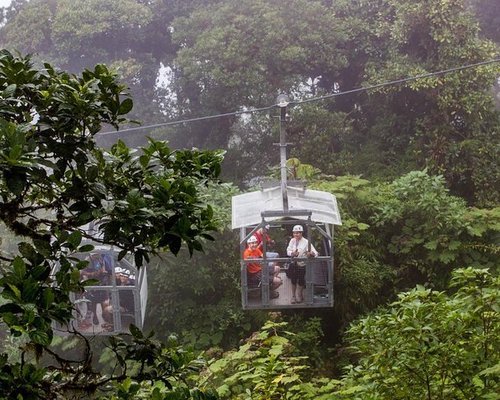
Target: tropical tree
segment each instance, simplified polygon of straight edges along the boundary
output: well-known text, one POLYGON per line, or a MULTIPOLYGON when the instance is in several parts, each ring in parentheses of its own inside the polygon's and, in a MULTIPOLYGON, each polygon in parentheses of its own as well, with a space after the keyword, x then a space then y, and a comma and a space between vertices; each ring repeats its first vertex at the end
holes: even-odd
POLYGON ((168 27, 161 19, 166 15, 160 11, 158 3, 117 0, 103 2, 92 0, 81 1, 76 3, 64 0, 51 1, 35 0, 18 5, 11 5, 15 8, 6 16, 7 22, 1 33, 1 44, 8 49, 33 54, 36 61, 49 62, 73 73, 78 73, 98 63, 105 63, 119 70, 122 79, 128 84, 139 108, 133 111, 133 116, 142 120, 151 120, 158 111, 157 103, 151 103, 157 78, 161 60, 170 49, 168 27), (26 30, 31 31, 32 35, 25 35, 26 30))
POLYGON ((66 358, 49 347, 53 340, 52 322, 67 323, 72 316, 71 291, 81 291, 86 283, 81 281, 79 272, 87 263, 72 256, 76 252, 90 251, 92 247, 80 245, 83 237, 120 248, 120 258, 131 253, 139 267, 160 248, 167 248, 176 255, 184 242, 190 252, 202 249, 201 239, 210 239, 209 232, 215 229, 211 207, 200 200, 199 187, 217 179, 222 159, 222 152, 172 151, 164 143, 153 141, 139 153, 131 150, 119 142, 108 152, 96 146, 94 137, 104 123, 117 127, 126 120, 124 116, 133 106, 124 85, 118 82, 116 74, 103 65, 84 71, 80 77, 57 71, 48 63, 41 69, 34 68, 29 58, 16 57, 4 50, 0 54, 0 217, 10 233, 20 239, 16 254, 1 254, 1 294, 0 319, 11 335, 22 339, 18 357, 12 360, 5 354, 0 354, 0 382, 1 398, 59 398, 65 394, 93 392, 109 382, 123 382, 127 377, 137 381, 148 380, 152 385, 159 380, 171 387, 169 380, 183 364, 160 343, 154 343, 135 328, 129 344, 115 340, 110 343, 115 352, 118 372, 109 376, 103 376, 92 369, 90 347, 79 362, 66 358), (101 231, 98 237, 89 236, 83 225, 96 221, 101 231), (49 357, 51 368, 44 367, 38 361, 41 356, 49 357), (142 366, 132 372, 127 363, 134 360, 142 366), (57 263, 59 270, 53 274, 52 269, 57 263))
POLYGON ((413 171, 389 183, 376 183, 353 176, 330 177, 322 176, 311 184, 312 188, 330 192, 337 196, 343 224, 335 230, 335 318, 325 318, 325 324, 331 321, 332 326, 325 331, 333 331, 380 305, 392 300, 401 290, 407 290, 418 284, 424 284, 439 289, 447 289, 452 271, 464 265, 470 265, 477 268, 489 268, 494 272, 498 267, 498 237, 500 229, 500 215, 498 207, 490 209, 482 209, 467 207, 463 199, 451 195, 442 176, 431 176, 425 171, 413 171))
POLYGON ((466 263, 476 267, 496 267, 496 260, 498 253, 497 239, 500 213, 498 208, 480 210, 467 207, 463 199, 450 195, 442 176, 429 176, 426 171, 413 171, 398 179, 388 186, 381 185, 378 189, 379 203, 370 219, 378 228, 378 236, 386 243, 386 262, 398 268, 401 284, 411 287, 416 283, 428 282, 435 287, 442 288, 447 287, 451 271, 466 263))
MULTIPOLYGON (((364 100, 359 97, 352 98, 362 114, 362 135, 357 137, 370 149, 373 145, 375 159, 383 165, 398 165, 398 174, 427 166, 431 172, 444 175, 452 190, 471 202, 492 205, 498 201, 490 185, 499 180, 494 168, 498 161, 498 114, 494 112, 491 90, 498 73, 498 66, 494 65, 421 80, 380 90, 364 100)), ((477 24, 462 0, 437 2, 404 2, 390 0, 365 6, 360 2, 352 2, 349 14, 358 20, 359 28, 350 48, 361 48, 353 62, 364 65, 352 81, 352 85, 379 83, 495 58, 498 51, 494 44, 480 37, 477 24)))
MULTIPOLYGON (((6 48, 36 53, 39 60, 49 60, 74 72, 100 61, 117 66, 131 88, 137 105, 132 115, 148 122, 163 122, 168 118, 183 119, 271 105, 279 92, 286 92, 298 101, 325 94, 330 95, 365 86, 495 58, 499 50, 479 32, 477 14, 492 37, 494 30, 486 17, 496 15, 490 1, 462 0, 428 2, 382 0, 377 2, 300 0, 246 1, 151 1, 111 0, 105 3, 92 0, 82 0, 75 5, 67 0, 18 0, 8 9, 5 26, 0 29, 0 40, 6 48)), ((324 173, 355 174, 392 179, 412 170, 428 167, 430 172, 443 175, 454 193, 479 206, 494 206, 498 201, 496 187, 498 180, 498 113, 494 112, 491 91, 498 74, 497 64, 419 80, 374 91, 341 95, 336 98, 291 108, 289 128, 294 155, 310 163, 311 150, 324 173)), ((251 174, 257 165, 265 171, 275 153, 269 144, 274 120, 264 113, 251 119, 232 116, 156 130, 155 137, 168 138, 174 147, 192 146, 229 149, 225 171, 232 180, 248 180, 249 175, 242 176, 240 165, 251 174)), ((131 143, 144 142, 146 130, 123 134, 131 143)))
MULTIPOLYGON (((174 83, 179 102, 178 107, 186 113, 221 113, 241 108, 269 106, 280 91, 295 92, 301 96, 316 93, 317 82, 325 72, 333 73, 346 64, 341 45, 345 39, 343 24, 330 9, 318 1, 294 0, 284 8, 281 0, 225 2, 193 12, 189 17, 177 19, 174 24, 173 40, 181 46, 175 60, 175 71, 177 75, 174 83)), ((227 129, 217 131, 207 138, 199 137, 197 143, 212 143, 223 147, 227 146, 229 129, 233 121, 223 122, 227 129)))
POLYGON ((254 400, 303 399, 312 399, 302 385, 303 382, 308 380, 308 357, 294 355, 294 334, 286 330, 288 326, 287 322, 267 321, 261 329, 250 337, 236 350, 225 353, 221 357, 211 360, 206 370, 200 378, 200 386, 208 385, 216 388, 217 392, 221 399, 250 399, 254 400))
POLYGON ((455 271, 451 286, 453 293, 449 295, 421 287, 399 295, 397 301, 391 304, 389 309, 382 310, 358 321, 348 331, 349 342, 359 358, 355 366, 351 367, 343 382, 344 387, 336 393, 343 395, 339 398, 358 399, 497 399, 500 387, 499 368, 500 340, 498 302, 500 286, 500 280, 486 270, 468 268, 455 271))

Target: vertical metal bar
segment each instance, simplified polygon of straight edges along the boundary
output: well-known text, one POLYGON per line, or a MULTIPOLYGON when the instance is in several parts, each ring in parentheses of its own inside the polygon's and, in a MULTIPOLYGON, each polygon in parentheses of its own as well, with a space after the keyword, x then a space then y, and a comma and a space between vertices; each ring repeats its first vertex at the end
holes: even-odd
MULTIPOLYGON (((140 294, 137 289, 138 289, 136 285, 132 291, 133 295, 134 305, 134 321, 135 325, 141 328, 143 327, 141 313, 141 309, 140 294)), ((125 291, 122 291, 121 294, 124 295, 125 291)))
POLYGON ((287 183, 287 175, 286 164, 287 158, 286 149, 287 145, 286 138, 286 130, 285 126, 286 116, 286 106, 282 106, 284 107, 280 107, 281 112, 280 115, 280 158, 281 180, 281 190, 283 202, 283 210, 288 212, 288 206, 287 183))
POLYGON ((330 252, 331 250, 331 261, 329 261, 329 280, 328 285, 329 301, 331 306, 335 305, 334 304, 334 275, 335 267, 334 246, 334 224, 328 226, 331 227, 330 238, 331 236, 330 246, 331 244, 330 252))
POLYGON ((241 288, 241 296, 243 309, 247 309, 248 305, 248 292, 247 275, 246 271, 247 269, 246 264, 243 260, 243 256, 244 246, 243 241, 246 236, 245 229, 243 226, 240 230, 240 266, 241 288))
POLYGON ((112 281, 111 285, 112 285, 111 293, 110 304, 112 308, 113 322, 113 332, 122 332, 122 325, 120 304, 117 284, 116 281, 116 276, 115 276, 117 264, 117 259, 113 253, 112 262, 112 281))
POLYGON ((308 257, 307 257, 305 261, 306 263, 306 273, 305 277, 306 281, 306 285, 304 291, 305 291, 304 295, 304 299, 306 304, 309 305, 313 303, 313 285, 312 281, 313 277, 313 269, 315 266, 314 260, 308 257))
POLYGON ((269 273, 268 263, 263 261, 258 261, 261 265, 261 295, 262 305, 268 306, 270 298, 269 294, 271 287, 269 273))

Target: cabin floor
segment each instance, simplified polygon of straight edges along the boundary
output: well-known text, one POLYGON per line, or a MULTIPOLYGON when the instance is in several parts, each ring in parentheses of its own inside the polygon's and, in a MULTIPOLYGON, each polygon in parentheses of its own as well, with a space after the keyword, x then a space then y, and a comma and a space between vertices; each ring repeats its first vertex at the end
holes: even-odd
MULTIPOLYGON (((264 308, 302 308, 319 306, 320 307, 329 306, 328 297, 323 294, 316 293, 313 304, 306 304, 305 299, 306 290, 303 291, 304 299, 301 303, 292 304, 292 287, 291 280, 287 277, 285 272, 283 270, 279 275, 283 283, 276 291, 279 293, 279 297, 269 300, 269 305, 264 308)), ((248 304, 249 308, 262 308, 261 292, 259 290, 254 292, 254 294, 248 296, 248 304)), ((325 288, 324 292, 326 292, 325 288)))
POLYGON ((292 295, 292 287, 291 280, 286 276, 285 272, 281 272, 279 276, 283 283, 276 291, 279 293, 279 298, 271 299, 270 302, 273 305, 279 306, 284 305, 291 305, 292 295))
POLYGON ((102 308, 101 304, 97 304, 95 307, 96 314, 94 319, 94 313, 87 309, 87 303, 81 303, 78 308, 78 312, 81 317, 75 321, 75 327, 78 332, 85 334, 99 334, 106 333, 114 331, 113 324, 105 321, 102 314, 102 308))

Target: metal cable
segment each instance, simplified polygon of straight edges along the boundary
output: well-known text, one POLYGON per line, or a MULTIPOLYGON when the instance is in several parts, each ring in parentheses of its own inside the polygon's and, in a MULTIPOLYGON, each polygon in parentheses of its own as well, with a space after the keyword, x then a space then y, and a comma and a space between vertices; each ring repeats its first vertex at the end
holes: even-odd
MULTIPOLYGON (((404 83, 420 79, 443 75, 454 72, 500 62, 500 58, 480 62, 447 69, 406 78, 385 82, 378 84, 353 89, 331 94, 298 101, 291 101, 289 104, 290 106, 313 102, 349 94, 357 93, 361 92, 404 83)), ((269 110, 278 106, 274 104, 266 107, 231 112, 206 116, 198 117, 143 126, 99 133, 99 135, 106 135, 116 133, 120 133, 162 127, 207 120, 231 116, 256 113, 269 110)))

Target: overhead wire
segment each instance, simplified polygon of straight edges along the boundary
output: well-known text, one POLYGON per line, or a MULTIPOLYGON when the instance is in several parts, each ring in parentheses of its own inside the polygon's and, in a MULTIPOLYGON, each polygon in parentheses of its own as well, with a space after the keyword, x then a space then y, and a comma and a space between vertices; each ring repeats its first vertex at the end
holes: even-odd
POLYGON ((420 79, 443 75, 450 73, 455 72, 499 62, 500 62, 500 58, 489 60, 447 69, 418 75, 411 77, 394 80, 372 85, 331 94, 289 103, 295 105, 297 105, 314 101, 318 101, 335 97, 369 90, 378 89, 383 87, 395 85, 420 79))
MULTIPOLYGON (((344 95, 362 92, 400 84, 431 77, 443 75, 468 69, 500 62, 500 58, 496 58, 471 64, 464 65, 447 69, 394 80, 381 83, 338 92, 326 95, 295 101, 290 101, 290 106, 308 103, 338 97, 344 95)), ((110 131, 98 133, 100 135, 105 135, 157 128, 214 119, 231 116, 236 116, 246 114, 251 114, 266 111, 279 106, 275 104, 269 106, 244 110, 198 117, 149 125, 122 129, 114 131, 110 131)))

